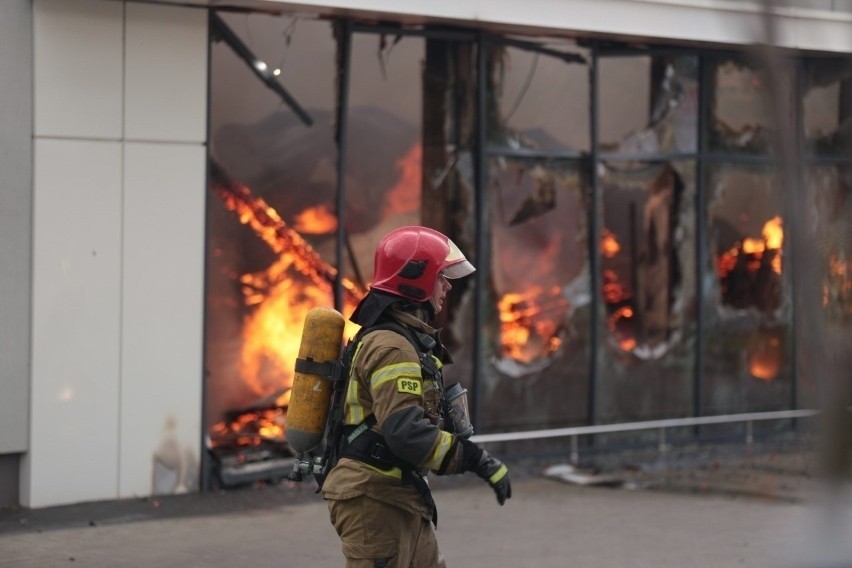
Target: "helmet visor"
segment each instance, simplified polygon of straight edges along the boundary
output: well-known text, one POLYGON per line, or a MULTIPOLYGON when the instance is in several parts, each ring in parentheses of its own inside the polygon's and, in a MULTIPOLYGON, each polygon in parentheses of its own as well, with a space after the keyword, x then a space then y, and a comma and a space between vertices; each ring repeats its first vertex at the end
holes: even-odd
POLYGON ((449 279, 458 279, 472 274, 476 269, 470 262, 464 259, 459 262, 445 267, 442 271, 442 274, 449 279))

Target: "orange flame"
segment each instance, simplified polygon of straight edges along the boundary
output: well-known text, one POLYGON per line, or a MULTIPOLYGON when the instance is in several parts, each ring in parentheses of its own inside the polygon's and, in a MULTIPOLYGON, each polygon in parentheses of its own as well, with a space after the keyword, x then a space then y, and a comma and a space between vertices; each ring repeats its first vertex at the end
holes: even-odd
POLYGON ((835 305, 837 313, 845 317, 852 316, 852 268, 849 261, 845 260, 843 253, 839 254, 832 254, 828 261, 828 273, 823 285, 823 292, 822 303, 823 307, 827 307, 831 304, 835 305))
POLYGON ((616 339, 620 348, 625 351, 630 351, 636 348, 637 344, 636 338, 631 334, 625 334, 619 330, 619 325, 622 320, 629 321, 634 317, 634 311, 631 306, 626 305, 615 310, 607 319, 607 327, 616 339))
POLYGON ((271 440, 281 442, 285 440, 285 413, 282 407, 246 412, 239 415, 233 419, 216 423, 211 429, 211 443, 214 448, 226 445, 239 447, 258 446, 265 440, 271 440))
POLYGON ((544 292, 540 286, 534 286, 525 292, 519 293, 512 292, 504 294, 498 303, 499 318, 501 323, 500 336, 500 347, 502 356, 511 358, 517 361, 527 363, 539 357, 552 354, 559 348, 562 342, 558 335, 562 313, 568 309, 569 303, 563 296, 559 287, 555 286, 544 292))
MULTIPOLYGON (((283 386, 288 388, 292 383, 294 366, 299 350, 303 323, 311 307, 330 304, 329 293, 298 278, 281 279, 262 294, 262 300, 253 312, 245 318, 243 329, 243 343, 240 361, 240 371, 244 382, 257 396, 264 396, 283 386)), ((283 257, 268 270, 273 271, 283 270, 289 259, 283 257)))
POLYGON ((758 270, 766 253, 772 252, 771 265, 773 272, 780 275, 782 270, 783 223, 780 216, 775 216, 764 224, 761 238, 746 237, 742 243, 735 244, 732 248, 719 255, 716 264, 717 273, 720 279, 724 279, 736 268, 740 255, 745 255, 745 265, 746 269, 753 272, 758 270))
POLYGON ((616 272, 610 269, 603 270, 603 293, 604 301, 608 304, 617 304, 631 297, 630 293, 620 281, 616 272))
MULTIPOLYGON (((636 348, 638 343, 632 323, 635 314, 633 293, 629 286, 621 282, 618 273, 612 269, 602 269, 602 296, 607 309, 606 326, 619 348, 624 351, 629 352, 636 348)), ((613 259, 623 249, 614 234, 608 228, 602 228, 601 253, 606 258, 613 259)))
POLYGON ((621 246, 613 233, 607 229, 605 227, 602 232, 601 242, 600 244, 601 254, 606 258, 613 258, 621 250, 621 246))
MULTIPOLYGON (((283 221, 275 209, 267 205, 262 198, 253 196, 248 187, 237 183, 217 184, 215 188, 223 200, 227 208, 237 214, 241 223, 249 225, 262 240, 278 255, 290 255, 293 270, 309 278, 313 285, 330 291, 337 274, 336 269, 324 262, 316 251, 294 230, 283 221)), ((365 293, 356 283, 346 278, 342 278, 342 286, 347 299, 357 303, 365 293)))
POLYGON ((779 249, 782 247, 784 238, 782 225, 784 225, 780 216, 776 216, 765 223, 762 232, 763 237, 766 243, 768 248, 775 249, 779 249))
POLYGON ((407 153, 396 162, 396 167, 400 173, 398 181, 387 193, 383 209, 383 217, 393 214, 405 213, 418 210, 421 205, 421 195, 420 197, 422 162, 422 145, 417 143, 407 153))
MULTIPOLYGON (((332 285, 337 275, 336 269, 325 263, 314 249, 269 206, 260 197, 254 197, 248 187, 230 182, 223 182, 214 186, 227 207, 238 215, 241 223, 249 225, 262 240, 278 255, 278 259, 263 272, 245 274, 240 277, 245 305, 255 307, 244 319, 240 363, 240 375, 245 385, 258 397, 266 396, 279 390, 284 391, 270 404, 271 408, 246 412, 229 421, 222 421, 211 427, 211 440, 215 439, 214 444, 257 445, 264 439, 284 440, 284 416, 288 405, 295 364, 300 345, 303 322, 312 307, 331 304, 332 285)), ((297 217, 297 226, 305 233, 323 234, 336 227, 336 220, 325 207, 320 206, 303 212, 297 217)), ((343 277, 344 310, 350 313, 365 293, 358 285, 343 277)), ((349 337, 357 326, 350 323, 345 333, 349 337)))
POLYGON ((294 230, 304 234, 312 234, 317 235, 333 233, 337 228, 337 218, 327 205, 323 204, 310 208, 306 209, 296 216, 296 221, 294 225, 294 230))
POLYGON ((759 380, 770 382, 777 377, 784 363, 784 357, 781 337, 777 331, 760 330, 748 350, 747 359, 748 370, 751 376, 759 380))

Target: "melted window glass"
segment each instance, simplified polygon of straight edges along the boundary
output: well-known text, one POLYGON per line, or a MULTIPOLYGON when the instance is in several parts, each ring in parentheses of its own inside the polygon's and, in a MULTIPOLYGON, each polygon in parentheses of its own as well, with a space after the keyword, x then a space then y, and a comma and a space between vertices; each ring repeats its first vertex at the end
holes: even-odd
POLYGON ((693 202, 695 193, 694 161, 670 163, 608 163, 601 178, 603 193, 603 226, 600 244, 604 317, 598 398, 600 420, 608 422, 659 418, 665 416, 682 416, 690 414, 694 355, 695 266, 694 261, 695 239, 693 202))
POLYGON ((805 139, 810 151, 818 155, 847 155, 852 147, 852 62, 830 59, 809 59, 804 62, 803 70, 804 93, 802 102, 803 124, 805 139))
MULTIPOLYGON (((474 246, 473 172, 471 153, 475 119, 476 53, 473 44, 426 38, 356 34, 353 39, 348 134, 346 192, 344 216, 347 232, 344 274, 367 287, 373 272, 375 246, 383 236, 395 228, 411 225, 427 226, 446 234, 476 266, 477 256, 474 246)), ((442 329, 442 341, 453 354, 454 363, 445 374, 446 384, 460 382, 469 389, 472 385, 473 342, 474 324, 473 311, 474 277, 455 280, 434 325, 442 329)))
POLYGON ((211 170, 207 217, 207 268, 205 316, 205 428, 216 451, 239 447, 274 448, 276 453, 282 450, 284 420, 304 319, 309 309, 318 305, 333 306, 331 276, 336 259, 327 244, 333 239, 336 147, 333 141, 335 44, 330 23, 256 14, 222 13, 217 14, 311 117, 313 125, 305 124, 275 91, 262 82, 226 41, 211 42, 210 142, 211 170))
POLYGON ((705 392, 704 409, 707 414, 778 409, 787 407, 791 401, 790 328, 791 305, 789 277, 784 260, 784 230, 782 197, 768 168, 727 165, 718 165, 710 169, 707 183, 708 241, 707 275, 703 304, 705 327, 704 378, 705 392))
POLYGON ((708 145, 711 151, 753 154, 764 154, 768 152, 771 141, 773 127, 767 102, 770 93, 766 75, 762 70, 738 60, 710 60, 711 70, 708 91, 711 97, 710 108, 708 145))
POLYGON ((830 324, 842 328, 852 326, 852 167, 845 165, 834 166, 813 166, 808 170, 807 183, 813 214, 811 218, 814 222, 808 227, 818 235, 815 241, 819 247, 821 272, 820 276, 823 308, 830 324))
MULTIPOLYGON (((543 53, 497 44, 489 44, 489 114, 488 139, 490 144, 506 148, 525 148, 545 150, 589 150, 589 138, 588 69, 584 63, 571 62, 543 53)), ((547 48, 563 53, 587 57, 586 51, 564 41, 542 44, 547 48)))
POLYGON ((698 84, 697 76, 698 57, 635 56, 631 57, 604 57, 599 59, 600 149, 605 152, 628 153, 693 152, 697 149, 698 84))
POLYGON ((491 266, 489 295, 494 306, 486 328, 489 345, 487 385, 483 391, 487 408, 484 418, 504 427, 519 428, 546 427, 582 422, 587 415, 589 284, 586 236, 586 206, 583 197, 587 188, 578 162, 493 159, 490 172, 490 202, 491 266))

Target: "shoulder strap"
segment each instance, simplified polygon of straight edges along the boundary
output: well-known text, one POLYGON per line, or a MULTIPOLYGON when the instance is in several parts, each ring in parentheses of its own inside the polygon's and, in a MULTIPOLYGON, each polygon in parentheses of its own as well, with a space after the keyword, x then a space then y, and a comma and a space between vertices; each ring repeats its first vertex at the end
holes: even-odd
POLYGON ((386 321, 361 330, 358 335, 362 337, 374 331, 383 330, 393 331, 406 338, 414 348, 419 356, 432 351, 437 344, 434 338, 425 333, 421 333, 396 322, 390 321, 386 321))
POLYGON ((332 400, 326 428, 326 442, 322 470, 314 473, 318 486, 317 492, 319 492, 329 471, 333 468, 348 446, 350 446, 374 425, 376 420, 373 414, 351 429, 343 427, 344 394, 347 388, 350 370, 357 347, 366 335, 375 331, 384 330, 392 331, 406 338, 415 350, 424 370, 434 377, 440 377, 440 373, 429 354, 437 343, 433 338, 426 334, 417 332, 398 323, 389 320, 360 330, 345 347, 341 360, 338 364, 339 369, 333 370, 330 374, 336 371, 340 380, 334 380, 332 400))
POLYGON ((393 331, 405 337, 415 350, 418 356, 421 366, 427 375, 432 378, 441 381, 441 373, 431 354, 433 349, 437 346, 436 340, 428 334, 419 332, 411 329, 398 323, 390 321, 386 321, 366 329, 362 330, 365 336, 371 332, 383 329, 393 331))

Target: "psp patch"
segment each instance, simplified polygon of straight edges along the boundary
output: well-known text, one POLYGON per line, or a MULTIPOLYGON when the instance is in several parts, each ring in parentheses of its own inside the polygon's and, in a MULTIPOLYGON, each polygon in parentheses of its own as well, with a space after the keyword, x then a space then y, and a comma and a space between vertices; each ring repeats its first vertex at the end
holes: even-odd
POLYGON ((422 395, 422 388, 420 380, 408 379, 401 378, 397 380, 398 392, 411 394, 416 395, 422 395))

